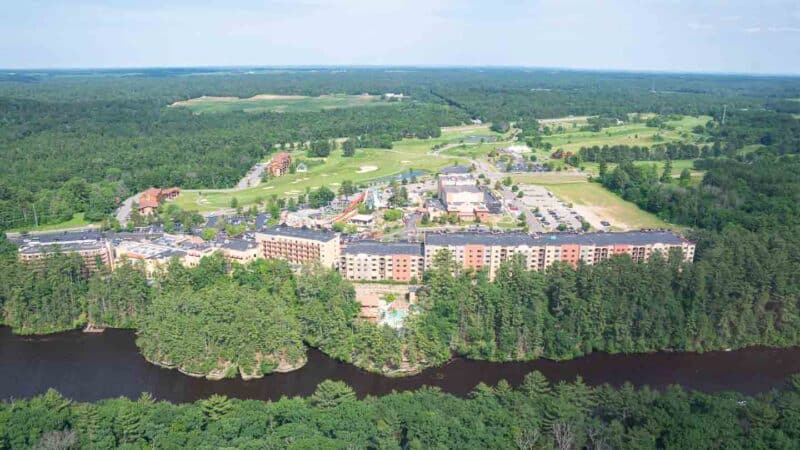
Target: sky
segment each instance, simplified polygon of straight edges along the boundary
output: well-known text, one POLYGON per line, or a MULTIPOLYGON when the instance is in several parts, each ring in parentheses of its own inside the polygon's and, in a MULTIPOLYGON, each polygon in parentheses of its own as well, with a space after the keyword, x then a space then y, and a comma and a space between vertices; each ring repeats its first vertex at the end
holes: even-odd
POLYGON ((771 74, 800 74, 800 0, 623 0, 619 1, 587 0, 260 0, 4 0, 0 17, 0 69, 59 68, 336 65, 513 66, 694 72, 725 72, 771 74))

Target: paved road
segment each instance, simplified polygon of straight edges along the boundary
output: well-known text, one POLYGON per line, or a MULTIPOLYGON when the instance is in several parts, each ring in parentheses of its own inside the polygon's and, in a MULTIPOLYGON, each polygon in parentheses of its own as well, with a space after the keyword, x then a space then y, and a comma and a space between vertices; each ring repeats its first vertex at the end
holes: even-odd
POLYGON ((122 227, 126 226, 130 216, 132 205, 139 197, 141 193, 137 193, 123 201, 123 202, 117 210, 116 213, 116 218, 122 227))
POLYGON ((263 174, 267 166, 267 163, 258 163, 253 166, 241 180, 240 180, 235 188, 240 190, 259 185, 261 183, 263 174))
POLYGON ((516 197, 516 193, 507 188, 502 191, 504 207, 510 203, 517 208, 517 213, 512 213, 509 208, 509 214, 513 216, 516 220, 520 212, 525 213, 526 221, 529 231, 539 233, 546 231, 543 225, 538 220, 531 210, 525 206, 521 200, 516 197))

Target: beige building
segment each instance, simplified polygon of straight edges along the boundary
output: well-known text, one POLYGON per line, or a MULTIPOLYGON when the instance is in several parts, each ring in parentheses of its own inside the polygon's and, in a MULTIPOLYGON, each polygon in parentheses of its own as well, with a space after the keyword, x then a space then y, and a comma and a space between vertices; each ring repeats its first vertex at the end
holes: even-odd
POLYGON ((179 249, 147 241, 140 241, 126 240, 118 243, 115 247, 116 258, 119 259, 125 258, 134 264, 139 265, 143 267, 148 278, 153 277, 157 271, 168 263, 172 258, 178 258, 183 265, 188 266, 196 266, 198 263, 192 263, 193 259, 187 259, 187 252, 179 249))
POLYGON ((529 270, 543 270, 559 260, 577 266, 580 260, 587 264, 593 264, 616 255, 628 254, 634 261, 647 261, 656 251, 665 255, 674 250, 680 250, 684 260, 690 262, 694 260, 695 244, 671 232, 665 231, 636 231, 620 233, 589 233, 583 234, 551 233, 534 236, 522 233, 450 233, 428 234, 425 239, 424 253, 426 270, 432 267, 435 254, 444 249, 450 251, 456 263, 464 269, 487 269, 492 280, 495 276, 502 262, 510 259, 517 255, 522 255, 529 270))
POLYGON ((241 264, 247 264, 256 260, 261 254, 258 244, 255 242, 238 239, 233 239, 224 242, 221 248, 223 254, 226 259, 232 262, 237 262, 241 264))
POLYGON ((421 244, 408 242, 392 242, 360 241, 351 243, 344 248, 339 266, 339 271, 345 279, 356 281, 388 281, 408 282, 413 279, 421 280, 424 269, 424 258, 421 244))
POLYGON ((261 256, 267 259, 283 259, 293 264, 303 264, 315 261, 319 261, 324 267, 335 268, 339 265, 341 252, 339 235, 332 232, 282 226, 278 226, 265 229, 256 233, 256 240, 261 256))
POLYGON ((101 264, 113 269, 114 265, 112 246, 101 234, 94 232, 80 232, 78 233, 64 233, 44 235, 24 240, 20 245, 18 251, 18 256, 20 260, 33 266, 38 267, 42 261, 50 255, 57 253, 76 254, 82 258, 87 272, 92 273, 97 271, 101 264))

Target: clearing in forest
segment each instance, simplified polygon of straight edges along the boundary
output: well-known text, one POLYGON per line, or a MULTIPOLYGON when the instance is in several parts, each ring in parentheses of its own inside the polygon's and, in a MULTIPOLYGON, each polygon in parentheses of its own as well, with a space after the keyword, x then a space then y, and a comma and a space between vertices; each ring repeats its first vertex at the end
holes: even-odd
POLYGON ((331 109, 394 104, 383 100, 380 96, 368 95, 352 95, 340 94, 316 96, 317 97, 293 95, 259 94, 248 98, 204 96, 174 103, 168 107, 181 107, 189 109, 195 114, 237 112, 259 113, 264 112, 310 112, 331 109))

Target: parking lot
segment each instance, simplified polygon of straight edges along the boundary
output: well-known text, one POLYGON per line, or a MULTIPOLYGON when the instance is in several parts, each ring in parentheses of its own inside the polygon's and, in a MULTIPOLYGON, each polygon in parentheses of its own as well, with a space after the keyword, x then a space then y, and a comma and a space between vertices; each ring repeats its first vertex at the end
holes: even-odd
POLYGON ((519 185, 519 190, 523 193, 523 197, 517 202, 534 214, 535 219, 541 226, 541 228, 547 231, 554 231, 559 229, 559 225, 563 225, 562 229, 580 231, 583 218, 572 208, 566 203, 560 200, 551 192, 547 189, 541 186, 531 185, 519 185))

